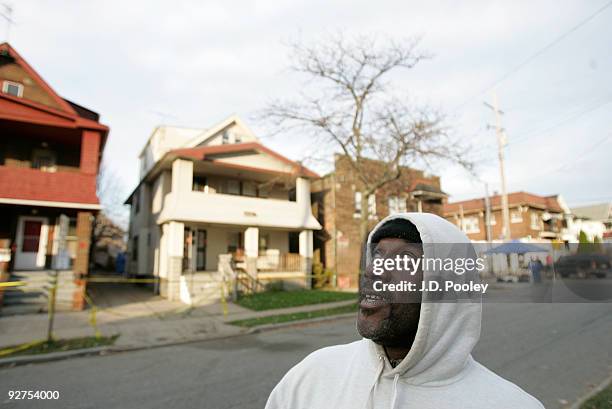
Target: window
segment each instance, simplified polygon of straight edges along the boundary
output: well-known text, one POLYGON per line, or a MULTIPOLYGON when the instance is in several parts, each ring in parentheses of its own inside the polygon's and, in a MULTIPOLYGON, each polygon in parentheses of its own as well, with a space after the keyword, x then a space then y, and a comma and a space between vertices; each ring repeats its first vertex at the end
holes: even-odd
POLYGON ((269 185, 259 185, 257 193, 258 193, 258 197, 263 198, 268 198, 270 194, 270 190, 273 188, 269 185))
POLYGON ((269 241, 269 237, 266 233, 265 235, 260 235, 259 238, 259 252, 263 253, 264 252, 268 249, 269 241))
POLYGON ((68 230, 66 236, 67 234, 67 237, 76 239, 77 237, 77 221, 76 217, 70 217, 69 220, 68 230))
POLYGON ((132 240, 132 261, 138 261, 138 235, 135 235, 132 240))
POLYGON ((496 218, 494 213, 491 213, 490 216, 490 225, 496 225, 496 218))
POLYGON ((370 195, 368 198, 368 205, 369 217, 372 218, 376 218, 376 196, 374 195, 370 195))
POLYGON ((207 178, 204 176, 195 176, 194 174, 193 179, 192 191, 195 191, 208 193, 207 178))
POLYGON ((242 142, 242 138, 241 135, 235 135, 234 138, 234 143, 240 143, 242 142))
POLYGON ((23 95, 23 85, 19 83, 5 80, 2 87, 2 91, 7 94, 18 97, 22 97, 23 95))
POLYGON ((389 214, 393 214, 406 212, 406 202, 405 198, 396 196, 390 196, 388 199, 389 214))
POLYGON ((520 210, 513 210, 515 211, 511 211, 510 214, 511 223, 520 223, 523 221, 522 216, 522 214, 520 210))
POLYGON ((242 233, 235 232, 229 232, 227 236, 227 244, 228 242, 227 251, 229 253, 235 253, 238 249, 242 248, 242 233))
POLYGON ((227 180, 227 193, 229 194, 236 195, 240 195, 241 193, 241 186, 240 181, 236 180, 227 180))
POLYGON ((32 167, 39 170, 47 172, 56 172, 56 157, 55 153, 47 149, 34 149, 32 157, 32 167))
POLYGON ((354 195, 355 206, 355 210, 354 214, 356 215, 360 215, 361 213, 361 200, 362 196, 361 192, 355 192, 354 195))
MULTIPOLYGON (((368 196, 368 216, 372 219, 376 218, 376 198, 374 194, 368 196)), ((358 218, 361 214, 361 204, 362 192, 355 192, 355 209, 354 216, 358 218)))
POLYGON ((540 230, 540 218, 538 214, 534 212, 533 212, 530 214, 531 218, 531 229, 536 230, 540 230))
POLYGON ((228 131, 224 131, 222 135, 222 144, 229 144, 229 135, 228 131))
POLYGON ((196 235, 196 269, 200 271, 205 270, 206 266, 206 251, 207 231, 198 229, 196 235))
POLYGON ((133 201, 132 205, 133 203, 134 210, 136 214, 139 213, 140 209, 140 202, 139 198, 140 194, 139 188, 134 194, 133 201))
POLYGON ((243 182, 242 185, 242 194, 245 196, 257 197, 257 185, 253 182, 243 182))
POLYGON ((479 233, 480 231, 479 224, 479 220, 478 216, 469 216, 464 218, 464 229, 463 227, 464 232, 468 234, 475 233, 479 233))

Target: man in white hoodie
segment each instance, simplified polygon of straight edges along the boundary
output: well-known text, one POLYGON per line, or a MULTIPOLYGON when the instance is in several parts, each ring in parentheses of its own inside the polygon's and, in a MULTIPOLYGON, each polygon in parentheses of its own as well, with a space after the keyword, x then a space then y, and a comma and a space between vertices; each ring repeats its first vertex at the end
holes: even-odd
POLYGON ((417 299, 399 299, 386 293, 374 295, 371 284, 375 281, 398 282, 402 279, 418 284, 437 280, 444 274, 428 268, 421 268, 409 275, 386 272, 388 276, 373 274, 372 263, 377 258, 393 259, 397 257, 455 259, 474 253, 468 238, 452 224, 434 214, 406 213, 390 216, 380 222, 368 236, 365 258, 365 269, 360 287, 360 305, 356 327, 364 339, 348 344, 324 348, 314 352, 290 370, 273 390, 266 405, 266 409, 335 409, 376 408, 461 409, 465 408, 526 409, 542 408, 541 403, 518 387, 490 371, 473 359, 471 352, 479 338, 481 325, 481 297, 470 297, 466 300, 455 297, 440 301, 439 294, 417 293, 417 299))

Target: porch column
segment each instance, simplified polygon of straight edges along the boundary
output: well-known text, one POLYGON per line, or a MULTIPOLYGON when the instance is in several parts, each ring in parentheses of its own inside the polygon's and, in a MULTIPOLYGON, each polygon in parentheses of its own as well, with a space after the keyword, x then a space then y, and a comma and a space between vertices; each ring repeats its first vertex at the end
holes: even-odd
POLYGON ((257 275, 257 263, 259 244, 259 229, 256 227, 250 227, 245 230, 244 236, 245 258, 247 273, 254 277, 258 276, 257 275))
MULTIPOLYGON (((313 230, 304 230, 299 233, 299 253, 301 257, 302 268, 302 272, 307 275, 311 275, 312 271, 313 243, 313 230)), ((307 288, 309 288, 311 281, 310 277, 307 277, 305 281, 307 288)))
POLYGON ((89 254, 91 241, 93 216, 92 212, 77 212, 77 219, 76 231, 77 239, 77 246, 75 259, 73 269, 76 287, 73 294, 73 301, 72 306, 74 310, 82 310, 85 306, 85 300, 84 296, 85 290, 85 282, 83 279, 88 275, 89 259, 89 254))
POLYGON ((81 172, 95 175, 98 171, 98 161, 100 153, 101 135, 98 131, 87 130, 83 130, 81 137, 80 167, 81 172))
POLYGON ((182 272, 182 268, 184 231, 184 224, 179 222, 169 222, 162 225, 162 233, 161 244, 160 255, 160 295, 170 300, 179 300, 180 296, 180 280, 182 272))
POLYGON ((193 162, 188 160, 180 159, 175 159, 172 164, 172 169, 171 190, 174 195, 180 192, 189 192, 192 190, 193 176, 193 162))

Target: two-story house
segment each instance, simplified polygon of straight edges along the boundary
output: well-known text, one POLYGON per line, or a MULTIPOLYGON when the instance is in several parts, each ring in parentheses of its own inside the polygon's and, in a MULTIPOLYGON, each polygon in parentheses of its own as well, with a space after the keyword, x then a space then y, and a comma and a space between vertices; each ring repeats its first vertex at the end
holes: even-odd
MULTIPOLYGON (((567 226, 566 215, 569 210, 564 210, 565 206, 563 200, 559 195, 547 196, 541 196, 525 192, 508 193, 510 238, 515 240, 549 242, 566 240, 564 233, 567 226)), ((445 204, 443 211, 445 218, 462 229, 472 241, 496 241, 503 240, 502 232, 503 222, 502 215, 501 196, 496 194, 490 197, 490 225, 491 237, 487 238, 486 213, 485 198, 479 198, 445 204)))
POLYGON ((125 203, 131 205, 128 251, 128 269, 131 274, 159 277, 159 293, 163 296, 188 303, 213 301, 220 297, 219 284, 223 277, 219 265, 220 256, 231 254, 251 276, 263 282, 289 278, 308 286, 312 255, 313 231, 322 228, 311 213, 310 180, 318 178, 317 174, 265 147, 238 117, 233 116, 207 130, 161 126, 155 129, 140 154, 140 182, 125 203))
MULTIPOLYGON (((90 240, 93 216, 100 208, 96 190, 96 179, 102 152, 109 128, 99 122, 98 114, 59 96, 9 44, 3 42, 0 46, 0 253, 5 270, 35 271, 52 268, 53 258, 57 255, 60 218, 69 221, 65 238, 75 276, 79 277, 88 274, 90 240)), ((83 306, 82 285, 74 296, 74 307, 79 308, 83 306)))
MULTIPOLYGON (((315 260, 336 273, 338 288, 356 288, 358 284, 359 267, 362 245, 360 234, 361 201, 363 186, 345 156, 338 154, 334 158, 334 170, 313 183, 312 203, 316 217, 323 226, 323 230, 315 233, 315 260)), ((442 215, 442 207, 447 195, 441 190, 439 177, 426 174, 422 171, 402 166, 400 178, 388 183, 368 198, 368 207, 369 229, 373 228, 380 220, 390 214, 402 212, 426 212, 442 215)), ((374 160, 363 160, 364 165, 374 175, 383 173, 385 168, 381 162, 374 160)))

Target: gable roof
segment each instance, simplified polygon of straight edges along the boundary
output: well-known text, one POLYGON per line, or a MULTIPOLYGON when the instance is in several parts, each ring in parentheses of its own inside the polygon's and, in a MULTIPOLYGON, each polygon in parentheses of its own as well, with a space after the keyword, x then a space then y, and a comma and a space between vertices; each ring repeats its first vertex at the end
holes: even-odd
POLYGON ((199 135, 198 135, 184 146, 187 148, 191 148, 196 147, 201 144, 206 143, 209 139, 213 137, 224 129, 234 124, 243 130, 247 135, 257 139, 255 135, 237 115, 233 115, 218 123, 209 129, 205 130, 199 135))
POLYGON ((54 101, 61 109, 63 111, 69 114, 78 115, 71 105, 57 94, 43 79, 9 44, 7 42, 0 44, 0 52, 8 53, 9 56, 13 58, 15 63, 23 68, 26 72, 54 101))
POLYGON ((612 203, 602 203, 593 205, 576 207, 571 208, 572 213, 574 213, 577 217, 592 220, 599 221, 603 221, 612 219, 612 203))
POLYGON ((23 98, 17 97, 0 92, 0 119, 4 119, 16 121, 71 128, 84 128, 102 131, 102 145, 104 145, 109 128, 98 122, 98 114, 88 109, 67 100, 59 96, 25 60, 7 43, 1 43, 0 48, 0 56, 12 59, 13 63, 18 64, 57 105, 57 108, 23 98))
POLYGON ((270 149, 257 142, 248 142, 244 143, 206 146, 193 148, 186 148, 176 149, 169 152, 178 156, 199 160, 210 160, 214 161, 214 156, 220 154, 237 153, 253 151, 269 155, 282 162, 292 167, 294 171, 293 174, 297 176, 301 176, 314 179, 319 178, 319 175, 297 162, 293 161, 270 149))

